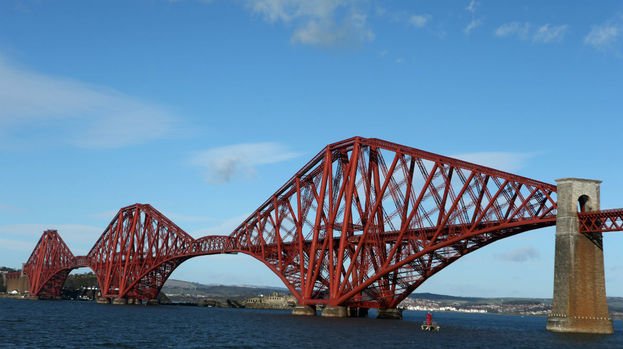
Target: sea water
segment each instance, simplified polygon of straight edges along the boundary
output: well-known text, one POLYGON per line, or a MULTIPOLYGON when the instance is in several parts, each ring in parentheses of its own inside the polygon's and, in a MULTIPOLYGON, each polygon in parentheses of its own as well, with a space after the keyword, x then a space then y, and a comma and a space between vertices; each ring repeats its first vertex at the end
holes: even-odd
POLYGON ((623 321, 614 321, 615 335, 558 334, 545 331, 546 317, 541 317, 441 312, 434 314, 434 320, 442 327, 438 333, 421 331, 420 326, 425 317, 425 312, 405 311, 403 320, 380 320, 374 318, 375 313, 371 309, 369 318, 331 318, 294 316, 288 311, 196 307, 180 306, 104 305, 91 302, 63 301, 35 301, 0 299, 0 348, 428 348, 623 348, 623 321))

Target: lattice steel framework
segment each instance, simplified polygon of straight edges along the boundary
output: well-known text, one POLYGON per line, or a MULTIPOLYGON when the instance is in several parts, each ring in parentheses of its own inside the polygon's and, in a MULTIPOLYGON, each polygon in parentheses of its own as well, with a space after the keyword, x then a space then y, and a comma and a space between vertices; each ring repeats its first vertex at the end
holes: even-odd
POLYGON ((45 230, 28 260, 24 266, 24 272, 29 278, 30 287, 29 291, 31 295, 36 295, 42 298, 56 298, 60 296, 62 286, 71 270, 80 266, 75 257, 69 249, 56 230, 45 230))
MULTIPOLYGON (((194 239, 150 205, 136 204, 120 210, 87 256, 75 258, 56 233, 45 233, 29 260, 26 271, 31 278, 32 294, 57 293, 72 265, 88 265, 96 272, 103 297, 153 299, 174 269, 187 259, 195 256, 219 253, 246 253, 261 261, 280 277, 300 304, 318 304, 389 308, 395 307, 424 281, 461 257, 493 242, 528 230, 554 225, 556 217, 556 186, 546 183, 443 156, 380 140, 355 137, 326 147, 307 164, 228 236, 210 236, 194 239)), ((581 230, 585 232, 623 230, 623 210, 580 213, 581 230)))
POLYGON ((149 205, 136 204, 121 209, 106 229, 87 256, 90 266, 97 276, 99 285, 103 297, 122 298, 155 299, 166 280, 176 267, 189 257, 188 253, 193 245, 194 239, 158 211, 149 205))
POLYGON ((555 224, 556 205, 555 196, 556 186, 473 164, 376 139, 354 138, 327 146, 231 234, 237 250, 252 255, 268 264, 286 283, 301 304, 324 304, 390 308, 395 306, 428 278, 462 256, 494 241, 525 231, 555 224))
POLYGON ((582 212, 578 213, 579 219, 579 228, 580 232, 587 233, 623 231, 623 209, 611 209, 609 210, 605 210, 590 212, 582 212))

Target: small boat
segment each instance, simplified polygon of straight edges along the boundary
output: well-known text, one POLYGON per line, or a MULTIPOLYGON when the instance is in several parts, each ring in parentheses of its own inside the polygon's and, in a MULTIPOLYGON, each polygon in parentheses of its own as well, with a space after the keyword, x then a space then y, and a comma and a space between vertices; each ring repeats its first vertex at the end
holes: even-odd
POLYGON ((423 324, 422 322, 421 329, 423 331, 432 331, 437 332, 440 330, 440 326, 435 322, 428 324, 425 321, 423 324))

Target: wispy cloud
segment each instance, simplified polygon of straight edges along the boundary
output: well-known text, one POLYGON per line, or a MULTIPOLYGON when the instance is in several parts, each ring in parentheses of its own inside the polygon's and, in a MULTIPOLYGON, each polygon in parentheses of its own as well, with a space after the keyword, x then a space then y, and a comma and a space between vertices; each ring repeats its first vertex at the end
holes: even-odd
POLYGON ((482 24, 482 19, 477 17, 477 9, 480 5, 480 3, 479 2, 475 0, 471 0, 468 4, 468 6, 464 9, 468 12, 470 16, 470 21, 464 29, 464 33, 468 35, 482 24))
POLYGON ((368 24, 366 13, 359 9, 359 0, 320 0, 316 1, 296 0, 246 0, 247 6, 253 13, 260 15, 264 20, 273 23, 282 23, 293 27, 292 42, 307 45, 325 47, 357 46, 373 40, 375 36, 368 24))
POLYGON ((623 25, 619 23, 607 23, 601 25, 593 26, 588 34, 584 37, 584 43, 595 48, 600 49, 610 48, 614 44, 617 42, 621 35, 623 25))
POLYGON ((337 24, 331 21, 317 20, 311 20, 294 32, 292 36, 292 42, 315 46, 319 46, 332 47, 357 45, 374 40, 374 34, 366 25, 367 19, 366 15, 359 13, 353 13, 340 24, 337 24))
POLYGON ((529 36, 532 26, 530 23, 510 22, 511 23, 506 23, 502 25, 495 30, 495 35, 501 38, 515 36, 523 40, 528 40, 529 36))
POLYGON ((527 161, 535 155, 531 153, 501 152, 475 152, 471 153, 457 154, 452 156, 452 157, 473 163, 509 172, 513 172, 519 170, 524 167, 527 161))
POLYGON ((520 247, 500 254, 496 254, 495 257, 500 260, 504 261, 515 262, 520 263, 539 259, 540 255, 539 251, 533 247, 520 247))
POLYGON ((418 28, 422 28, 424 27, 429 23, 432 18, 432 16, 427 14, 414 14, 409 17, 409 24, 418 28))
POLYGON ((533 42, 544 43, 556 42, 562 40, 568 27, 567 25, 552 26, 546 23, 545 25, 538 27, 535 32, 533 36, 533 42))
POLYGON ((164 108, 153 103, 145 102, 108 88, 92 85, 75 80, 47 75, 11 63, 0 54, 0 130, 5 141, 18 138, 13 134, 19 134, 26 130, 36 130, 40 128, 54 128, 55 137, 49 141, 62 140, 78 147, 93 148, 113 148, 142 143, 170 135, 176 124, 176 118, 164 108))
POLYGON ((475 13, 477 9, 478 6, 480 5, 478 1, 474 0, 471 0, 468 4, 467 8, 466 6, 466 11, 468 11, 470 13, 475 13))
POLYGON ((468 35, 474 30, 480 26, 481 26, 482 22, 482 20, 478 19, 472 19, 464 29, 465 34, 469 34, 468 35))
POLYGON ((509 38, 514 37, 524 41, 531 41, 535 43, 548 43, 559 42, 563 40, 565 34, 568 29, 568 25, 554 25, 546 24, 538 26, 528 22, 509 22, 497 27, 494 33, 497 38, 509 38))
POLYGON ((214 184, 227 183, 240 174, 247 177, 253 176, 256 171, 256 167, 260 165, 277 163, 291 159, 300 155, 292 151, 282 144, 270 142, 262 143, 246 143, 208 149, 197 153, 191 159, 191 163, 197 166, 202 167, 205 171, 205 177, 208 182, 214 184))

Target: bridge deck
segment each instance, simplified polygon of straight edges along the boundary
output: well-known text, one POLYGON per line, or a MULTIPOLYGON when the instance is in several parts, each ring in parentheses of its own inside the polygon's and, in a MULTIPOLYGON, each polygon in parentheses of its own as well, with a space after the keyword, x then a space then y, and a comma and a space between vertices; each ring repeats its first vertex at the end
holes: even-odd
POLYGON ((579 228, 580 232, 585 233, 608 232, 623 231, 623 208, 616 209, 613 209, 590 212, 584 212, 578 213, 579 219, 579 228))

